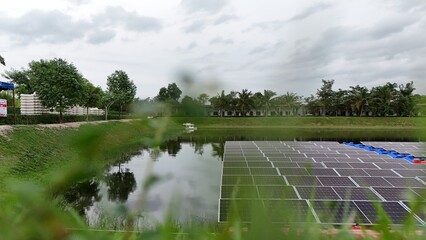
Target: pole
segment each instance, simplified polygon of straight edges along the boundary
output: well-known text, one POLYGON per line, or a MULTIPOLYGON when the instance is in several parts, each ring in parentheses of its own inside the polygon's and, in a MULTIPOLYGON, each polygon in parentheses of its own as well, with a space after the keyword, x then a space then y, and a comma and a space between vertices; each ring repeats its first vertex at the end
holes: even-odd
POLYGON ((13 91, 13 103, 12 101, 13 107, 14 115, 14 119, 13 122, 14 120, 14 125, 16 125, 16 109, 15 98, 15 94, 14 87, 12 91, 13 91))

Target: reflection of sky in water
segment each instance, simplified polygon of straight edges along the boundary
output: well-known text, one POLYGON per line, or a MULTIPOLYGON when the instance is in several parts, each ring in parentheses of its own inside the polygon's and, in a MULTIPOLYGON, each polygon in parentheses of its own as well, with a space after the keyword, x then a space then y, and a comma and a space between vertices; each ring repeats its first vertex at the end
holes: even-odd
MULTIPOLYGON (((196 219, 203 220, 217 220, 217 215, 218 203, 220 188, 220 181, 221 161, 216 157, 212 157, 212 148, 210 144, 203 145, 203 155, 196 153, 194 147, 189 143, 181 143, 181 150, 174 156, 168 155, 167 152, 161 152, 158 158, 153 164, 153 173, 161 177, 161 181, 157 183, 151 188, 144 206, 145 211, 143 215, 150 219, 162 220, 171 209, 174 216, 182 220, 196 219)), ((129 169, 134 175, 137 183, 137 187, 135 191, 130 193, 126 205, 131 209, 135 209, 135 206, 139 199, 142 189, 142 183, 145 178, 147 165, 151 159, 149 151, 143 150, 142 154, 135 156, 128 162, 120 165, 122 170, 129 169)), ((94 207, 88 211, 88 215, 98 212, 100 208, 114 208, 117 204, 108 200, 107 187, 103 183, 100 190, 103 199, 99 203, 95 203, 94 207)), ((118 166, 111 168, 110 172, 118 172, 118 166)))

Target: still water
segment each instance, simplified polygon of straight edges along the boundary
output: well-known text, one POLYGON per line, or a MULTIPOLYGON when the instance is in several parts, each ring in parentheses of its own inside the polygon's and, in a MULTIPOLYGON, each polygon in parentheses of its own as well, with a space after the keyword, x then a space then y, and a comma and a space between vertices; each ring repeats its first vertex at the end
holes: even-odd
POLYGON ((148 223, 162 222, 169 213, 179 221, 213 222, 217 220, 218 202, 220 190, 221 172, 224 142, 235 140, 271 140, 304 141, 314 140, 327 141, 420 141, 414 134, 409 132, 391 131, 354 130, 353 132, 347 130, 335 131, 324 130, 320 131, 314 129, 307 132, 298 131, 293 134, 269 129, 268 131, 254 132, 250 130, 236 134, 231 130, 224 131, 204 132, 199 131, 192 134, 188 134, 164 142, 159 149, 142 148, 138 154, 129 157, 106 170, 103 179, 94 179, 76 185, 64 196, 80 214, 85 215, 90 223, 94 223, 105 213, 111 213, 124 206, 132 212, 138 212, 142 209, 141 219, 148 223), (155 176, 156 181, 148 191, 144 185, 147 175, 155 176))

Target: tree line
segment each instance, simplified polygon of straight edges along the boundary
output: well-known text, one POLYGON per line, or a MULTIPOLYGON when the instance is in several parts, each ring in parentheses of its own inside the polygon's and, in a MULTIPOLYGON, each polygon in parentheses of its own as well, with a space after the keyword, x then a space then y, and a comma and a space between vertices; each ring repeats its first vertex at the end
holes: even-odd
POLYGON ((105 117, 108 118, 108 111, 111 107, 115 107, 120 113, 133 101, 136 94, 136 86, 126 73, 121 70, 117 70, 107 77, 107 89, 105 92, 100 86, 95 86, 79 72, 74 65, 61 58, 54 58, 56 59, 33 61, 28 64, 28 68, 23 68, 19 70, 13 69, 4 72, 2 76, 14 83, 18 95, 36 93, 43 106, 52 110, 59 112, 59 118, 61 123, 63 112, 67 109, 77 105, 85 107, 87 115, 89 107, 97 107, 105 109, 105 117))
POLYGON ((266 90, 254 93, 246 89, 239 91, 231 91, 227 93, 223 90, 215 96, 209 97, 206 93, 202 93, 197 97, 185 96, 181 98, 182 92, 175 83, 170 84, 166 87, 161 88, 158 94, 152 99, 148 98, 143 100, 137 99, 139 103, 164 103, 171 108, 172 114, 188 116, 199 116, 209 114, 212 110, 218 116, 250 116, 254 115, 259 116, 284 115, 288 116, 301 115, 330 116, 375 116, 379 117, 390 116, 416 116, 416 100, 420 96, 413 93, 415 89, 412 81, 405 84, 388 83, 370 89, 358 85, 352 86, 345 90, 341 89, 333 90, 334 80, 322 80, 322 86, 317 90, 316 94, 308 97, 304 97, 292 92, 288 92, 280 96, 275 92, 271 90, 266 90), (209 109, 205 108, 210 103, 209 109))

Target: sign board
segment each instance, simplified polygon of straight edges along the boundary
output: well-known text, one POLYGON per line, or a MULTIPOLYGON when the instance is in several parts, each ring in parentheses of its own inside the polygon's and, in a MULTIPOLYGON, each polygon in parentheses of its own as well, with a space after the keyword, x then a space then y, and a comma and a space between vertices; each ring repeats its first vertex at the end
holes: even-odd
POLYGON ((7 100, 5 99, 0 99, 0 117, 7 117, 7 100))
POLYGON ((3 82, 0 81, 0 91, 3 90, 14 90, 14 85, 13 83, 3 82))

